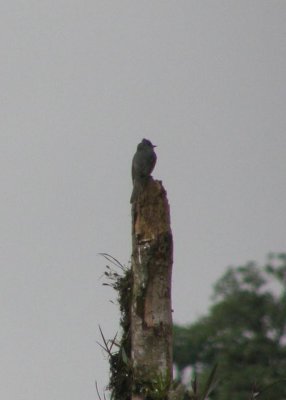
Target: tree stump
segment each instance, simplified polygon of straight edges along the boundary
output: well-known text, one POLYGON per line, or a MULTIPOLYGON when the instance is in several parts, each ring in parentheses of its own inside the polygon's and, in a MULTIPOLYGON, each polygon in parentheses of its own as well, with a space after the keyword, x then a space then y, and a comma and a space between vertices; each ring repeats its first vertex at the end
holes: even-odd
POLYGON ((160 181, 155 181, 151 176, 144 189, 132 206, 132 274, 133 278, 132 287, 131 322, 131 356, 133 379, 133 392, 132 399, 136 400, 158 396, 162 391, 162 399, 167 397, 168 392, 172 379, 172 320, 171 297, 171 284, 173 257, 173 243, 170 222, 170 211, 165 189, 160 181))

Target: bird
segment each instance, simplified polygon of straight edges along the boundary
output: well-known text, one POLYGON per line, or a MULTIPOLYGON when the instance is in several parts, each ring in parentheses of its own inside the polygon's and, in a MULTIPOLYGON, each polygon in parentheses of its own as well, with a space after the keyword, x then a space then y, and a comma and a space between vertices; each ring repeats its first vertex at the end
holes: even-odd
POLYGON ((150 140, 144 138, 138 145, 132 161, 132 171, 133 191, 131 196, 130 203, 134 203, 137 199, 139 194, 141 193, 149 178, 155 166, 157 158, 154 148, 158 146, 152 144, 150 140))

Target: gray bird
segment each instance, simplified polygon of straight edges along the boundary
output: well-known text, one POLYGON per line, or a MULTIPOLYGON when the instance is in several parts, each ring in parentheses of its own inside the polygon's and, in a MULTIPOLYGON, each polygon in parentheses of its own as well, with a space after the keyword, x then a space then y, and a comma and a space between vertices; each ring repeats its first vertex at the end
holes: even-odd
POLYGON ((157 147, 148 140, 144 139, 137 145, 137 150, 133 158, 132 165, 132 171, 133 191, 131 196, 130 203, 133 203, 144 188, 147 182, 149 177, 153 170, 155 166, 157 157, 154 151, 154 147, 157 147))

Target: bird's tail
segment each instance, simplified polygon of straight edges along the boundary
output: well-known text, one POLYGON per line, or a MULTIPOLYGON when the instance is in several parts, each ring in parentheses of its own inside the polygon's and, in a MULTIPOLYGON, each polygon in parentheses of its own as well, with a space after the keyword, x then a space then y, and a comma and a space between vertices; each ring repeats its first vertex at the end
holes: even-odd
POLYGON ((132 204, 138 200, 139 195, 141 195, 148 180, 144 179, 139 179, 141 180, 135 179, 133 185, 133 190, 131 195, 130 202, 132 204))

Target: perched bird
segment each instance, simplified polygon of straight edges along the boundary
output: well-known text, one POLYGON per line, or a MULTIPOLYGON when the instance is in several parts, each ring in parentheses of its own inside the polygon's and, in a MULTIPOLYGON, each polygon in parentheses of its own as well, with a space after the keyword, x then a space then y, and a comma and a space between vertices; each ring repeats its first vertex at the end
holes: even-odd
POLYGON ((130 201, 132 203, 136 200, 138 196, 143 189, 147 182, 149 177, 155 166, 157 157, 154 151, 154 147, 157 147, 148 140, 144 139, 137 145, 137 150, 133 158, 132 165, 132 172, 133 190, 130 201))

